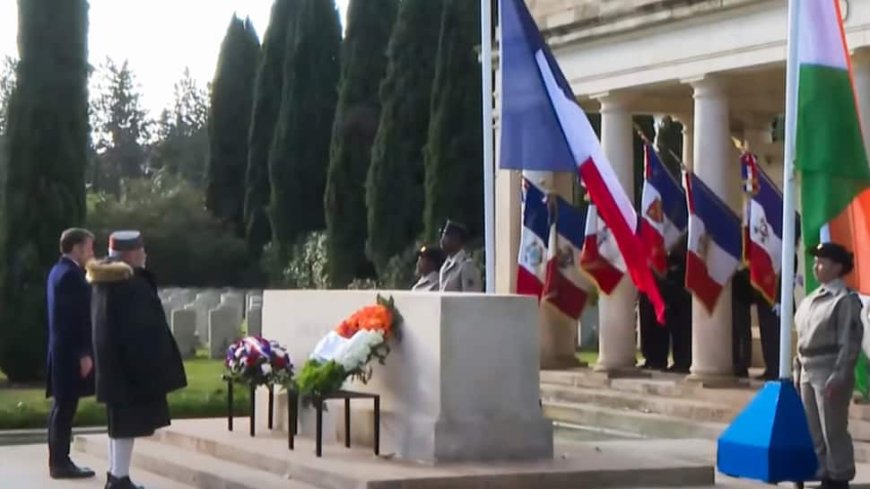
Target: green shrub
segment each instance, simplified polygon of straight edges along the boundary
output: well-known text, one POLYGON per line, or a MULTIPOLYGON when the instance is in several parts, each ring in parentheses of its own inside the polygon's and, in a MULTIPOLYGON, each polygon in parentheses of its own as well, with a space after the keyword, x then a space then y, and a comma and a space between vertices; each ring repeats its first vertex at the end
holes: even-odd
POLYGON ((245 240, 235 237, 233 230, 221 224, 205 210, 202 191, 167 173, 159 173, 153 179, 125 181, 122 199, 95 194, 89 194, 88 226, 97 236, 97 255, 105 253, 109 233, 119 229, 138 229, 143 233, 149 257, 148 266, 155 274, 161 285, 216 287, 234 286, 241 287, 261 286, 265 278, 257 263, 249 257, 245 240))

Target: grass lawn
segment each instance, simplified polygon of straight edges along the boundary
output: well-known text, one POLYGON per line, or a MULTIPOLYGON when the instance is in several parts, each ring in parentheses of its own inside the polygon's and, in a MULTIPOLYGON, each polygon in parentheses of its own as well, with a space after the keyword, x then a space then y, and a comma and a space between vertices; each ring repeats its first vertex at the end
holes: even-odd
MULTIPOLYGON (((172 393, 169 397, 170 408, 173 418, 221 417, 226 415, 226 384, 220 378, 223 371, 223 362, 219 360, 209 360, 202 357, 184 361, 189 385, 186 389, 172 393)), ((42 428, 46 426, 46 421, 52 401, 45 398, 45 390, 43 386, 28 388, 4 387, 5 379, 0 376, 0 430, 7 429, 42 428)), ((105 425, 105 409, 92 397, 81 400, 75 422, 75 426, 98 426, 105 425)), ((238 385, 234 391, 234 411, 239 415, 247 415, 249 397, 248 389, 238 385)))

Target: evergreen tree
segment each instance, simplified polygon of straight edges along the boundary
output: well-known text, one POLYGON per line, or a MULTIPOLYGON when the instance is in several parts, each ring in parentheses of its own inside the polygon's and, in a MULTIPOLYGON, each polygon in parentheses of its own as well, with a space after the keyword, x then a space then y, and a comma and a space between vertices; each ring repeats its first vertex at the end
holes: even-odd
POLYGON ((271 193, 270 216, 274 240, 280 259, 288 259, 292 245, 307 232, 324 229, 323 197, 329 156, 331 132, 337 97, 341 27, 334 0, 302 0, 293 39, 288 38, 288 56, 285 64, 283 98, 273 146, 269 158, 271 193))
POLYGON ((473 235, 478 235, 482 229, 483 213, 482 129, 481 72, 475 47, 479 45, 480 3, 463 0, 447 0, 442 19, 435 78, 432 95, 432 118, 429 128, 427 144, 424 151, 426 200, 424 214, 425 237, 430 240, 435 239, 445 219, 455 219, 465 224, 473 235))
POLYGON ((100 69, 101 77, 96 87, 97 93, 91 105, 91 124, 96 155, 89 170, 88 181, 95 191, 104 191, 120 197, 122 180, 144 177, 147 158, 147 147, 150 137, 152 123, 149 119, 141 103, 141 95, 137 90, 135 77, 126 60, 120 65, 108 58, 100 69))
POLYGON ((44 375, 46 334, 45 285, 47 271, 57 260, 59 234, 67 227, 83 224, 85 219, 85 168, 88 152, 88 87, 87 39, 88 21, 86 0, 18 0, 19 25, 18 36, 20 59, 17 74, 17 82, 10 106, 8 128, 8 172, 3 197, 2 241, 0 259, 2 282, 0 367, 11 382, 33 381, 44 375))
POLYGON ((153 149, 148 169, 150 173, 163 170, 179 176, 199 189, 204 187, 208 153, 208 144, 207 123, 209 102, 207 92, 200 88, 190 74, 189 70, 185 69, 183 76, 174 86, 174 98, 173 105, 162 112, 157 124, 157 140, 153 149))
POLYGON ((372 152, 372 158, 366 181, 367 235, 366 254, 375 265, 379 275, 385 274, 388 261, 412 245, 422 230, 422 219, 424 204, 424 182, 423 151, 429 126, 432 83, 435 73, 435 62, 444 0, 402 0, 387 52, 388 61, 386 76, 380 87, 381 114, 372 152))
POLYGON ((210 146, 206 193, 206 208, 220 220, 231 225, 239 235, 243 234, 243 214, 245 187, 245 178, 248 156, 248 139, 253 101, 253 92, 259 53, 259 40, 249 19, 244 21, 233 15, 221 47, 217 68, 212 86, 209 123, 209 140, 210 146))
POLYGON ((244 206, 244 218, 246 238, 252 255, 259 256, 263 248, 271 240, 271 228, 268 215, 268 208, 271 192, 269 180, 268 160, 281 103, 286 48, 288 37, 293 38, 294 27, 300 0, 276 0, 272 7, 269 24, 264 36, 260 62, 255 83, 254 104, 248 143, 249 149, 246 178, 246 186, 244 206))
POLYGON ((365 256, 366 216, 364 183, 371 158, 371 147, 377 128, 380 108, 378 90, 386 68, 386 50, 397 11, 398 0, 352 0, 349 6, 348 25, 343 47, 341 80, 336 118, 333 126, 331 156, 325 194, 327 233, 327 271, 332 287, 347 287, 353 278, 371 276, 372 270, 365 256))

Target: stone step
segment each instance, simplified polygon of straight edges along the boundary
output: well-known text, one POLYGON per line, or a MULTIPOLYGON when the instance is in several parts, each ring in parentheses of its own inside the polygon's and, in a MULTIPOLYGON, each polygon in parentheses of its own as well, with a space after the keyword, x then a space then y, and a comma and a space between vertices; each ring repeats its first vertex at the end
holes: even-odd
MULTIPOLYGON (((165 478, 199 489, 314 489, 314 486, 244 465, 222 460, 193 451, 175 447, 149 439, 137 439, 134 448, 133 466, 160 475, 165 478)), ((75 449, 90 455, 106 457, 107 441, 106 436, 80 436, 75 439, 75 449)))
POLYGON ((738 414, 739 410, 727 405, 684 398, 666 397, 629 392, 622 392, 609 389, 595 389, 580 387, 572 387, 545 384, 541 386, 541 399, 583 404, 590 404, 603 407, 618 409, 626 409, 639 412, 660 414, 693 421, 728 423, 738 414))
POLYGON ((714 439, 718 437, 727 425, 723 423, 701 422, 653 413, 647 413, 623 409, 572 402, 554 401, 547 400, 542 402, 545 416, 557 422, 618 431, 654 438, 703 438, 714 439))

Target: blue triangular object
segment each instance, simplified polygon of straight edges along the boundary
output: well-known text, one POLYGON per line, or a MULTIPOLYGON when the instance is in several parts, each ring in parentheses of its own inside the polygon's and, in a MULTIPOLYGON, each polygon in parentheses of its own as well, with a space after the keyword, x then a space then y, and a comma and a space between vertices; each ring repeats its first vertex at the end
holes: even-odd
POLYGON ((787 380, 766 383, 763 388, 720 436, 718 442, 717 469, 726 475, 772 483, 787 482, 801 482, 814 480, 818 464, 802 402, 792 382, 787 380))

